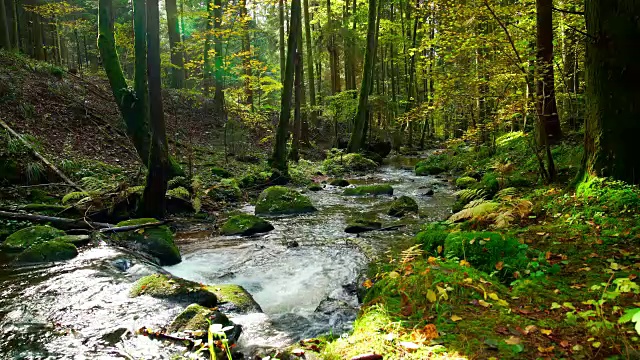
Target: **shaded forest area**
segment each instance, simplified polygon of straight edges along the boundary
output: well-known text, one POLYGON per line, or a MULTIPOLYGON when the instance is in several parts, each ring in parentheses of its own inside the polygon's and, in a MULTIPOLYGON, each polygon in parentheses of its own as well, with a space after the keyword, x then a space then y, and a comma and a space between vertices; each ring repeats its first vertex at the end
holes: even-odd
MULTIPOLYGON (((640 236, 640 156, 634 141, 640 130, 640 0, 206 0, 86 1, 0 0, 0 253, 3 266, 65 261, 102 242, 145 254, 160 267, 180 263, 183 246, 173 235, 201 231, 227 236, 254 236, 274 230, 269 217, 317 212, 309 194, 336 193, 346 198, 389 199, 388 204, 354 213, 345 209, 346 233, 401 232, 411 244, 396 244, 386 257, 372 257, 367 274, 357 281, 358 317, 348 335, 328 334, 261 354, 272 358, 377 359, 478 358, 635 358, 640 350, 640 301, 638 240, 640 236), (411 197, 444 194, 455 190, 447 219, 437 219, 411 197), (420 182, 421 194, 400 194, 379 174, 390 167, 409 171, 405 181, 420 182), (246 204, 255 205, 255 216, 237 212, 246 204)), ((200 330, 217 338, 199 342, 173 335, 185 329, 178 322, 159 332, 140 330, 138 334, 171 342, 184 341, 213 357, 240 358, 240 351, 230 351, 240 335, 234 323, 198 324, 200 330)), ((182 279, 146 278, 137 281, 138 293, 163 298, 164 280, 220 300, 230 296, 182 279)), ((198 303, 210 321, 215 302, 198 303)))

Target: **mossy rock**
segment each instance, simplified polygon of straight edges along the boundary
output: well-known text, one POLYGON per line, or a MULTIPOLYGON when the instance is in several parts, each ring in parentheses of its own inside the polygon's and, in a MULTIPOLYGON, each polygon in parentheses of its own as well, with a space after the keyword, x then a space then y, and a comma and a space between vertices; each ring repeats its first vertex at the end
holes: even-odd
POLYGON ((337 179, 333 179, 330 183, 330 185, 338 187, 345 187, 350 185, 350 182, 344 179, 340 178, 335 178, 337 179))
POLYGON ((91 237, 88 235, 66 235, 55 238, 54 241, 60 241, 70 243, 76 246, 82 246, 87 244, 91 241, 91 237))
POLYGON ((363 151, 361 154, 366 158, 371 160, 375 162, 376 164, 381 165, 382 165, 384 160, 382 156, 374 152, 370 151, 363 151))
POLYGON ((500 181, 497 176, 493 173, 486 173, 483 177, 479 183, 474 188, 479 188, 485 190, 485 191, 489 197, 493 197, 500 189, 500 181))
POLYGON ((255 214, 274 215, 296 214, 313 212, 317 210, 312 204, 309 198, 294 190, 281 186, 272 186, 263 191, 258 198, 255 209, 255 214))
POLYGON ((251 188, 261 188, 267 186, 270 180, 271 174, 270 172, 260 172, 258 173, 250 174, 245 176, 240 180, 238 184, 240 188, 244 189, 251 188))
POLYGON ((263 312, 259 305, 249 293, 241 286, 233 284, 220 284, 218 285, 209 285, 205 288, 216 295, 218 300, 218 307, 227 311, 246 313, 263 312))
POLYGON ((388 211, 388 215, 396 217, 402 217, 406 215, 411 213, 416 214, 418 213, 419 209, 417 202, 412 198, 407 196, 401 196, 401 197, 393 201, 388 211))
POLYGON ((214 307, 218 303, 216 294, 207 287, 201 284, 165 274, 153 274, 139 279, 134 285, 130 292, 131 297, 146 295, 156 298, 169 300, 181 303, 195 303, 207 307, 214 307))
MULTIPOLYGON (((145 253, 157 258, 161 266, 172 265, 181 262, 181 256, 179 251, 173 240, 173 234, 168 226, 162 225, 163 226, 151 227, 127 232, 119 233, 115 235, 116 240, 124 247, 145 253)), ((157 220, 152 218, 142 218, 140 219, 132 219, 118 223, 117 226, 126 226, 139 225, 157 222, 157 220)))
POLYGON ((392 186, 387 184, 382 184, 380 185, 366 185, 360 186, 353 188, 348 188, 344 190, 343 195, 348 196, 353 196, 376 195, 387 195, 392 196, 394 190, 392 186))
POLYGON ((242 191, 239 186, 237 182, 233 179, 223 179, 221 182, 213 186, 206 191, 207 196, 212 200, 216 202, 237 202, 241 200, 243 195, 242 191))
MULTIPOLYGON (((69 211, 69 207, 64 205, 52 204, 35 203, 33 204, 27 204, 19 208, 31 213, 35 212, 40 213, 46 215, 55 215, 60 213, 66 210, 69 211)), ((67 214, 66 216, 71 217, 67 214)))
POLYGON ((233 235, 240 235, 247 236, 255 234, 268 232, 274 229, 273 225, 261 218, 253 215, 245 214, 240 214, 232 217, 225 222, 221 229, 221 233, 228 236, 233 235))
POLYGON ((323 188, 320 184, 314 183, 307 187, 307 189, 310 191, 315 192, 323 190, 323 188))
POLYGON ((532 186, 532 182, 528 179, 525 177, 521 175, 513 175, 515 176, 510 176, 507 180, 507 187, 511 187, 518 188, 528 187, 532 186))
POLYGON ((44 226, 31 226, 20 230, 10 235, 2 244, 2 248, 8 251, 21 251, 27 249, 33 245, 43 243, 54 239, 61 236, 65 235, 64 231, 46 225, 44 226))
POLYGON ((16 261, 20 263, 33 263, 52 262, 69 260, 77 256, 78 252, 76 246, 71 243, 63 241, 52 240, 45 242, 34 244, 18 255, 16 261))
POLYGON ((217 176, 221 178, 230 178, 234 176, 228 171, 222 168, 218 167, 213 167, 211 170, 212 175, 217 176))
POLYGON ((460 188, 464 189, 472 187, 479 182, 475 178, 468 176, 464 176, 457 179, 456 180, 456 186, 460 188))
POLYGON ((369 219, 361 217, 362 218, 356 218, 352 219, 347 222, 347 226, 345 230, 346 233, 358 234, 359 233, 376 230, 380 229, 382 227, 382 223, 374 219, 369 219))
POLYGON ((323 168, 326 173, 335 175, 339 175, 350 172, 355 173, 364 173, 373 171, 378 168, 378 164, 372 160, 365 157, 361 154, 357 153, 351 153, 347 154, 336 154, 326 159, 323 163, 323 168))
POLYGON ((202 331, 204 336, 208 330, 209 324, 221 324, 224 328, 232 324, 228 317, 220 312, 197 304, 191 304, 174 319, 168 328, 168 332, 172 333, 190 331, 202 331))
POLYGON ((420 176, 437 175, 445 172, 446 170, 445 168, 435 165, 425 165, 417 167, 416 166, 415 171, 416 175, 420 176))

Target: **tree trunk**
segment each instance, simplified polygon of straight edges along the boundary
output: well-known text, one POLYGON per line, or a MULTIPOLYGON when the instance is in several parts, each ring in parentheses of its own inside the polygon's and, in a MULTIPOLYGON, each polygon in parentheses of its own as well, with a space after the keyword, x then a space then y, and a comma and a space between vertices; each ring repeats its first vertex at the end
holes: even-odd
POLYGON ((285 27, 284 4, 284 0, 279 0, 278 4, 279 18, 279 45, 280 65, 281 81, 284 85, 285 74, 286 70, 285 37, 285 27))
POLYGON ((340 82, 339 68, 338 61, 339 63, 339 58, 337 50, 335 37, 334 30, 335 32, 331 11, 331 0, 327 0, 326 4, 327 6, 327 12, 328 24, 327 26, 329 35, 328 42, 328 51, 330 63, 331 85, 332 95, 339 93, 341 89, 340 82))
POLYGON ((7 50, 12 50, 11 36, 10 38, 9 27, 10 25, 5 6, 5 1, 1 0, 0 3, 0 48, 7 50))
POLYGON ((203 85, 204 95, 207 96, 210 94, 210 88, 212 80, 212 71, 210 55, 212 36, 214 19, 213 18, 213 6, 214 8, 213 0, 207 0, 207 15, 206 30, 204 47, 203 62, 203 85))
POLYGON ((43 33, 43 29, 41 19, 39 15, 33 13, 34 23, 33 21, 34 43, 34 52, 36 60, 42 61, 46 60, 46 55, 45 51, 43 33))
POLYGON ((159 8, 158 0, 147 0, 147 64, 148 76, 151 142, 147 177, 140 210, 142 216, 160 219, 164 217, 165 212, 167 184, 169 172, 168 146, 167 142, 161 88, 160 36, 159 31, 159 8))
POLYGON ((556 102, 554 82, 553 41, 553 24, 552 20, 553 6, 553 0, 536 0, 537 16, 537 57, 538 61, 537 68, 537 109, 540 127, 544 127, 543 131, 539 131, 538 142, 540 146, 544 145, 548 140, 548 144, 555 144, 561 139, 562 135, 556 102), (542 137, 546 135, 546 139, 542 137))
POLYGON ((587 31, 590 39, 587 43, 586 69, 588 106, 587 111, 585 135, 585 154, 583 162, 584 173, 588 176, 609 177, 635 184, 640 183, 640 159, 637 148, 637 137, 640 132, 640 89, 637 85, 640 81, 640 47, 636 41, 640 36, 640 28, 638 24, 638 14, 640 14, 640 0, 592 0, 585 3, 587 31))
POLYGON ((306 64, 309 88, 309 97, 310 107, 313 109, 309 112, 311 123, 315 126, 317 126, 317 113, 315 109, 316 105, 316 97, 314 73, 314 64, 312 44, 312 38, 310 25, 309 0, 303 0, 304 11, 305 31, 306 48, 307 58, 306 64))
POLYGON ((357 112, 353 132, 352 132, 348 147, 349 152, 358 152, 363 146, 365 126, 367 119, 368 97, 371 86, 372 74, 376 49, 376 0, 369 0, 368 17, 367 45, 365 53, 365 61, 364 65, 357 112))
POLYGON ((251 80, 252 75, 251 64, 251 50, 250 23, 250 18, 248 15, 246 5, 246 0, 240 0, 240 9, 242 20, 243 33, 242 40, 243 54, 244 52, 243 61, 243 65, 245 78, 244 83, 246 100, 246 104, 250 106, 251 111, 254 111, 253 102, 253 94, 251 80))
POLYGON ((224 95, 223 62, 222 39, 222 31, 221 27, 222 15, 222 4, 221 0, 214 0, 214 7, 213 11, 214 17, 214 39, 215 61, 215 83, 214 106, 215 117, 222 117, 224 110, 224 95))
MULTIPOLYGON (((293 134, 291 149, 289 156, 289 158, 297 163, 299 159, 299 150, 301 134, 301 96, 302 60, 303 55, 300 48, 301 38, 299 37, 297 42, 298 48, 295 59, 294 80, 295 99, 294 108, 294 118, 292 136, 293 134)), ((296 33, 300 34, 299 31, 301 29, 296 29, 296 33)))
POLYGON ((176 0, 166 0, 165 4, 167 17, 168 34, 170 47, 170 55, 172 67, 171 68, 171 86, 178 89, 183 88, 185 80, 184 69, 184 57, 182 49, 180 31, 177 13, 177 5, 176 0))
POLYGON ((281 108, 279 121, 276 133, 276 137, 271 162, 271 166, 275 169, 281 172, 281 176, 288 176, 287 155, 287 149, 286 149, 288 134, 288 127, 291 114, 291 105, 294 76, 295 59, 298 39, 297 31, 301 28, 300 24, 301 20, 301 9, 300 0, 292 0, 291 5, 291 18, 290 31, 288 36, 287 51, 284 82, 281 97, 281 108))

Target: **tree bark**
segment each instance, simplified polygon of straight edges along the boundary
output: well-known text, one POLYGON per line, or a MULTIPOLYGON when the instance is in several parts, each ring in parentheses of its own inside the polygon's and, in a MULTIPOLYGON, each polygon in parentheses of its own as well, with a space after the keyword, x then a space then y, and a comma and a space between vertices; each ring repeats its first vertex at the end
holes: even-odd
MULTIPOLYGON (((289 156, 292 161, 298 162, 299 158, 299 150, 301 134, 301 104, 302 96, 301 98, 302 60, 303 55, 300 48, 301 38, 299 37, 297 44, 298 48, 296 53, 294 75, 294 85, 295 95, 294 112, 293 133, 291 149, 289 156)), ((301 29, 296 29, 296 33, 300 34, 299 31, 301 29)))
POLYGON ((9 19, 7 16, 4 0, 0 1, 0 47, 7 50, 11 50, 12 46, 11 39, 9 31, 9 19))
POLYGON ((165 4, 167 17, 168 34, 170 47, 170 55, 172 67, 171 68, 171 86, 178 89, 183 88, 185 80, 184 65, 184 55, 182 49, 181 39, 177 11, 177 5, 176 0, 166 0, 165 4))
POLYGON ((348 147, 349 152, 358 152, 363 146, 365 126, 367 119, 368 97, 371 88, 372 80, 372 73, 377 41, 376 36, 377 32, 376 29, 376 0, 369 0, 368 19, 367 44, 365 55, 365 61, 364 65, 357 112, 353 131, 352 132, 348 147))
POLYGON ((167 184, 169 173, 169 160, 161 88, 160 36, 159 29, 159 7, 158 0, 147 0, 147 64, 149 93, 151 142, 147 178, 140 207, 140 215, 161 219, 165 214, 167 184))
POLYGON ((43 32, 41 20, 40 16, 37 14, 33 14, 33 18, 34 46, 34 52, 36 60, 42 61, 46 60, 46 55, 44 45, 44 39, 42 34, 43 32))
POLYGON ((214 23, 213 14, 213 0, 207 0, 207 20, 205 30, 205 38, 203 60, 203 89, 205 96, 208 96, 210 92, 210 88, 212 80, 212 71, 210 55, 213 27, 213 21, 214 23))
POLYGON ((327 11, 328 25, 327 24, 328 32, 328 45, 327 45, 330 63, 331 84, 332 94, 333 96, 341 91, 339 69, 339 65, 338 64, 339 60, 334 31, 335 31, 334 24, 332 19, 331 4, 331 0, 327 0, 326 3, 327 7, 327 11))
POLYGON ((637 137, 640 132, 640 68, 640 47, 636 41, 640 36, 640 29, 638 17, 640 13, 640 0, 592 0, 585 3, 587 31, 589 35, 587 43, 586 71, 587 85, 587 111, 585 135, 585 153, 583 161, 583 173, 588 176, 610 177, 634 184, 640 183, 640 159, 637 148, 637 137))
POLYGON ((279 18, 279 45, 280 65, 281 81, 284 85, 285 74, 286 70, 286 65, 285 42, 285 27, 284 22, 285 24, 284 13, 284 0, 279 0, 278 4, 279 18))
POLYGON ((251 64, 251 51, 250 22, 250 18, 248 15, 246 5, 246 0, 240 0, 240 8, 242 25, 243 29, 242 44, 244 56, 243 57, 243 65, 245 78, 244 83, 246 100, 246 104, 249 105, 252 111, 254 110, 253 101, 253 94, 251 80, 252 75, 251 64))
POLYGON ((222 4, 221 0, 214 0, 214 7, 213 11, 214 17, 214 39, 215 61, 215 83, 214 106, 215 117, 222 117, 224 110, 224 90, 223 67, 222 35, 221 20, 222 22, 222 4))
POLYGON ((298 39, 297 31, 301 28, 300 24, 301 18, 301 7, 300 0, 292 0, 291 5, 291 20, 289 36, 288 37, 284 84, 281 97, 281 106, 280 117, 277 130, 273 153, 271 161, 271 166, 275 169, 281 172, 281 176, 288 176, 287 155, 287 149, 288 127, 290 119, 291 105, 294 76, 295 59, 298 39))
POLYGON ((313 125, 317 127, 317 113, 315 109, 316 105, 316 97, 314 73, 314 64, 312 44, 312 37, 310 25, 309 0, 303 0, 304 11, 305 31, 306 48, 307 58, 306 64, 309 88, 309 102, 312 109, 310 112, 310 120, 313 125))
POLYGON ((554 81, 553 44, 553 0, 536 0, 537 16, 537 57, 538 61, 536 69, 538 71, 537 78, 537 109, 541 131, 539 131, 538 142, 541 146, 548 142, 550 144, 554 144, 560 141, 562 135, 556 102, 554 81))

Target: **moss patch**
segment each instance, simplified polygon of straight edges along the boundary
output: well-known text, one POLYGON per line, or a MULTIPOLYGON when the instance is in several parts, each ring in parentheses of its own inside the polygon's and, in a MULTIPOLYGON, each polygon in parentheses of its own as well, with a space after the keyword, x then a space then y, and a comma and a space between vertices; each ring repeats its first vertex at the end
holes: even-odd
POLYGON ((402 217, 406 215, 411 213, 416 214, 418 213, 419 209, 418 205, 416 201, 410 197, 406 196, 401 196, 401 197, 393 201, 388 211, 388 215, 396 217, 402 217))
POLYGON ((419 162, 415 165, 415 172, 417 176, 437 175, 444 172, 449 170, 451 160, 451 156, 447 154, 442 154, 438 155, 434 155, 430 156, 426 159, 419 162))
POLYGON ((245 214, 241 214, 232 217, 224 223, 221 229, 221 233, 225 235, 240 235, 247 236, 259 233, 269 232, 274 229, 273 225, 263 219, 253 215, 245 214))
POLYGON ((189 331, 201 331, 204 338, 210 324, 220 324, 224 327, 228 326, 232 324, 227 316, 218 311, 207 308, 197 304, 191 304, 173 320, 167 330, 171 333, 189 331))
POLYGON ((195 303, 207 307, 214 307, 217 303, 217 296, 204 285, 169 275, 163 274, 153 274, 139 279, 134 285, 130 292, 131 297, 146 295, 156 298, 169 300, 182 303, 195 303))
POLYGON ((387 184, 381 184, 379 185, 366 185, 360 186, 353 188, 348 188, 344 190, 343 195, 348 196, 353 196, 376 195, 387 195, 392 196, 394 190, 392 186, 387 184))
MULTIPOLYGON (((173 240, 173 235, 170 229, 166 225, 146 228, 116 234, 115 237, 121 245, 151 255, 159 260, 161 266, 178 264, 181 260, 181 256, 179 251, 173 240)), ((157 222, 157 219, 147 218, 133 219, 118 223, 117 226, 127 226, 138 225, 157 222)))
POLYGON ((2 244, 2 248, 9 251, 21 251, 26 249, 33 245, 45 242, 56 238, 65 235, 64 231, 48 226, 31 226, 20 230, 10 235, 2 244))
POLYGON ((463 176, 456 179, 456 186, 463 189, 469 188, 473 186, 478 182, 475 178, 468 176, 463 176))
POLYGON ((294 190, 281 186, 273 186, 264 190, 260 195, 257 201, 255 209, 256 214, 272 215, 295 214, 313 212, 317 210, 312 204, 309 198, 294 190))
POLYGON ((327 159, 323 163, 323 169, 327 174, 336 175, 341 175, 345 173, 361 173, 373 171, 378 168, 378 164, 372 160, 365 157, 362 154, 356 153, 343 154, 339 153, 335 154, 331 153, 327 159))
POLYGON ((218 202, 236 202, 241 200, 243 195, 242 191, 239 186, 237 182, 233 179, 223 179, 222 181, 208 189, 206 192, 207 196, 212 200, 218 202))
POLYGON ((231 284, 220 284, 218 285, 210 285, 206 287, 207 290, 215 294, 218 298, 219 306, 231 311, 243 313, 262 312, 262 311, 259 305, 254 299, 242 286, 231 284))
POLYGON ((52 240, 46 242, 34 244, 21 253, 17 258, 16 261, 22 263, 31 263, 48 262, 63 261, 71 259, 78 255, 78 251, 75 245, 68 242, 52 240))
POLYGON ((345 187, 350 185, 350 182, 346 180, 341 178, 336 178, 338 179, 333 179, 330 183, 330 185, 338 187, 345 187))

